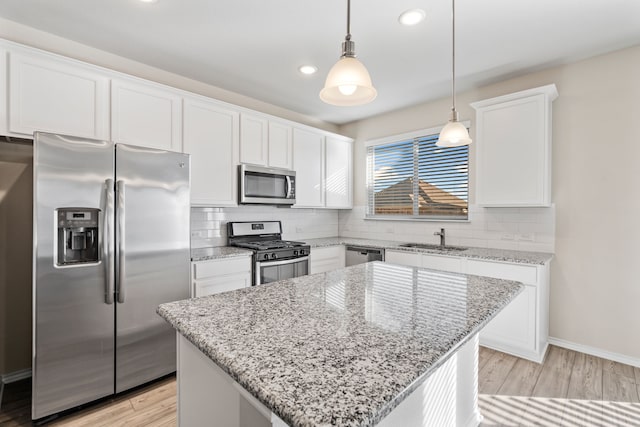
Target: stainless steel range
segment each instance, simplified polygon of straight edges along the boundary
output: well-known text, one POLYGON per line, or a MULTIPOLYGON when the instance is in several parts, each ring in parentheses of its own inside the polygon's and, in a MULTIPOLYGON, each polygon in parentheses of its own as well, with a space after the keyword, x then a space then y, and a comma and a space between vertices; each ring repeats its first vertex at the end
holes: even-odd
POLYGON ((280 221, 267 221, 263 222, 231 222, 227 223, 228 231, 228 245, 254 250, 254 272, 253 285, 257 285, 300 276, 308 274, 308 267, 310 246, 302 242, 281 240, 282 229, 280 221))

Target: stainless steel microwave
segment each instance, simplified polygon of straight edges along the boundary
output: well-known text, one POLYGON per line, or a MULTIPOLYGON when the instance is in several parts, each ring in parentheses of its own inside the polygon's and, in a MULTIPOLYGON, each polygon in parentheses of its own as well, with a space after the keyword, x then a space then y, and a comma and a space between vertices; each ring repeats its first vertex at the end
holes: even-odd
POLYGON ((261 167, 243 164, 239 166, 239 204, 246 204, 292 205, 296 203, 295 194, 295 189, 296 175, 295 171, 285 169, 261 167))

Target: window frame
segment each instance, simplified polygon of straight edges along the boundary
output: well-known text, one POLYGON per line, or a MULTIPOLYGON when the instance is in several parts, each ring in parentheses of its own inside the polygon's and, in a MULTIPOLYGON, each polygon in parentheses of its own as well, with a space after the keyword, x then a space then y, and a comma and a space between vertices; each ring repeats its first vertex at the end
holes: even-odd
MULTIPOLYGON (((372 207, 370 203, 373 182, 369 181, 372 175, 369 153, 369 148, 378 146, 385 145, 407 141, 439 134, 445 125, 435 127, 408 132, 365 141, 364 145, 365 149, 365 164, 366 174, 365 178, 366 190, 366 199, 365 220, 417 221, 440 222, 452 222, 459 223, 470 222, 470 211, 469 207, 471 171, 470 172, 471 154, 470 148, 467 154, 467 213, 466 218, 459 217, 453 218, 413 215, 384 215, 371 213, 372 207)), ((470 121, 466 120, 461 122, 468 130, 470 127, 470 121)), ((443 149, 448 149, 444 146, 443 149)))

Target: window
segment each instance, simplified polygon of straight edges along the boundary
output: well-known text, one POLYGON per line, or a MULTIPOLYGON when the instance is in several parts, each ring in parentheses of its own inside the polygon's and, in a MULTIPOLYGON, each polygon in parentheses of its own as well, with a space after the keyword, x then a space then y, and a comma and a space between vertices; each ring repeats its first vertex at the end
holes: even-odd
POLYGON ((367 143, 367 183, 368 199, 367 218, 451 220, 468 220, 468 146, 445 148, 436 146, 439 129, 429 129, 418 133, 408 134, 367 143))

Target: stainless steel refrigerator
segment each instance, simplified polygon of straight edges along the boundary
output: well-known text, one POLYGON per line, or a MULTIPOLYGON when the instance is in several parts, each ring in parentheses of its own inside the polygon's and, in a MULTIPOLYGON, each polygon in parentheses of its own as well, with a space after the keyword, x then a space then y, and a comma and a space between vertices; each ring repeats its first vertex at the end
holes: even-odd
POLYGON ((37 132, 34 136, 33 380, 32 419, 38 419, 131 388, 175 371, 176 351, 174 331, 154 312, 159 304, 189 297, 189 232, 190 194, 189 155, 108 142, 37 132))

